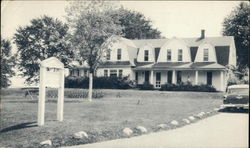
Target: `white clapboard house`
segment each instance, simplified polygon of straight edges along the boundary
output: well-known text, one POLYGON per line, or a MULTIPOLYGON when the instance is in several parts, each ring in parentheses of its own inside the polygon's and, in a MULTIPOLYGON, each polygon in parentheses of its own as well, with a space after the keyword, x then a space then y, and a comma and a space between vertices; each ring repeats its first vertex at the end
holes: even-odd
MULTIPOLYGON (((177 84, 183 82, 189 82, 195 85, 204 84, 213 85, 218 91, 225 91, 227 83, 228 76, 226 68, 227 65, 231 65, 236 66, 236 50, 233 36, 211 37, 205 37, 205 30, 201 30, 201 37, 191 38, 177 38, 175 37, 167 39, 150 39, 132 40, 124 38, 121 38, 110 47, 110 52, 105 54, 106 61, 100 65, 95 74, 97 76, 129 76, 131 80, 135 80, 139 84, 146 82, 153 84, 155 88, 160 88, 162 84, 169 83, 177 84)), ((85 64, 82 65, 72 66, 70 70, 70 76, 87 76, 88 72, 85 64)))

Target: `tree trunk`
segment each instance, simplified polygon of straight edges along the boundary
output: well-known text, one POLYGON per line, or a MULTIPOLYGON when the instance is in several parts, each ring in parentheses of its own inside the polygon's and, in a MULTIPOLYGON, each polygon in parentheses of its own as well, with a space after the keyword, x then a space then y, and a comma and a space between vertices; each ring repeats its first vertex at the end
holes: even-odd
POLYGON ((93 73, 90 72, 89 75, 89 88, 88 99, 91 103, 92 100, 92 96, 93 86, 93 73))

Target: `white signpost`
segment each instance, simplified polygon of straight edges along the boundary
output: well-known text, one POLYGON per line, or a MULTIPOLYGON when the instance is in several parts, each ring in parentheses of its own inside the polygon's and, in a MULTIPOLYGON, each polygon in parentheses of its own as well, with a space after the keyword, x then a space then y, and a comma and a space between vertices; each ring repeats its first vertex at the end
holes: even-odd
POLYGON ((63 121, 63 117, 64 97, 64 64, 54 57, 52 57, 42 61, 40 65, 40 79, 39 92, 38 111, 38 126, 40 126, 44 125, 45 105, 46 87, 57 88, 58 88, 58 93, 57 112, 57 120, 62 121, 63 121))

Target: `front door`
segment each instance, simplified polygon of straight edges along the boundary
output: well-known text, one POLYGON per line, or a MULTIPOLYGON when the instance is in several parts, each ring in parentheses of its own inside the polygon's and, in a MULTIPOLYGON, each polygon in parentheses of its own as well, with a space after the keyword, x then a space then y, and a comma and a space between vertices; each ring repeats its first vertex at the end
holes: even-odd
POLYGON ((161 74, 162 73, 158 72, 156 74, 156 88, 160 88, 161 86, 161 74))
POLYGON ((173 75, 172 71, 168 71, 167 76, 167 83, 170 84, 172 83, 172 73, 173 75))
POLYGON ((207 72, 207 85, 212 85, 212 72, 207 72))
POLYGON ((145 71, 145 83, 149 83, 149 71, 145 71))

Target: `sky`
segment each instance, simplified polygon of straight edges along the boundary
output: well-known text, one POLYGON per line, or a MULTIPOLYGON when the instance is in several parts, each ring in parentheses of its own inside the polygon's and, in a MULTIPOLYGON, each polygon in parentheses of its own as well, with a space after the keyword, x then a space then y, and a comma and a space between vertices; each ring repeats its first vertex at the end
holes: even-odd
MULTIPOLYGON (((222 24, 223 20, 241 1, 176 1, 178 2, 170 1, 120 1, 120 4, 125 8, 133 10, 140 12, 146 16, 146 18, 151 19, 153 27, 158 29, 163 34, 161 35, 167 38, 176 37, 199 37, 202 28, 206 30, 206 36, 222 36, 222 24)), ((38 1, 40 0, 34 1, 19 1, 1 1, 1 37, 7 39, 11 39, 19 26, 25 26, 30 24, 31 19, 46 15, 57 18, 65 22, 65 15, 66 17, 65 7, 67 7, 69 3, 68 1, 38 1)), ((23 85, 23 79, 20 79, 20 77, 13 77, 12 80, 13 87, 17 87, 23 85)))

